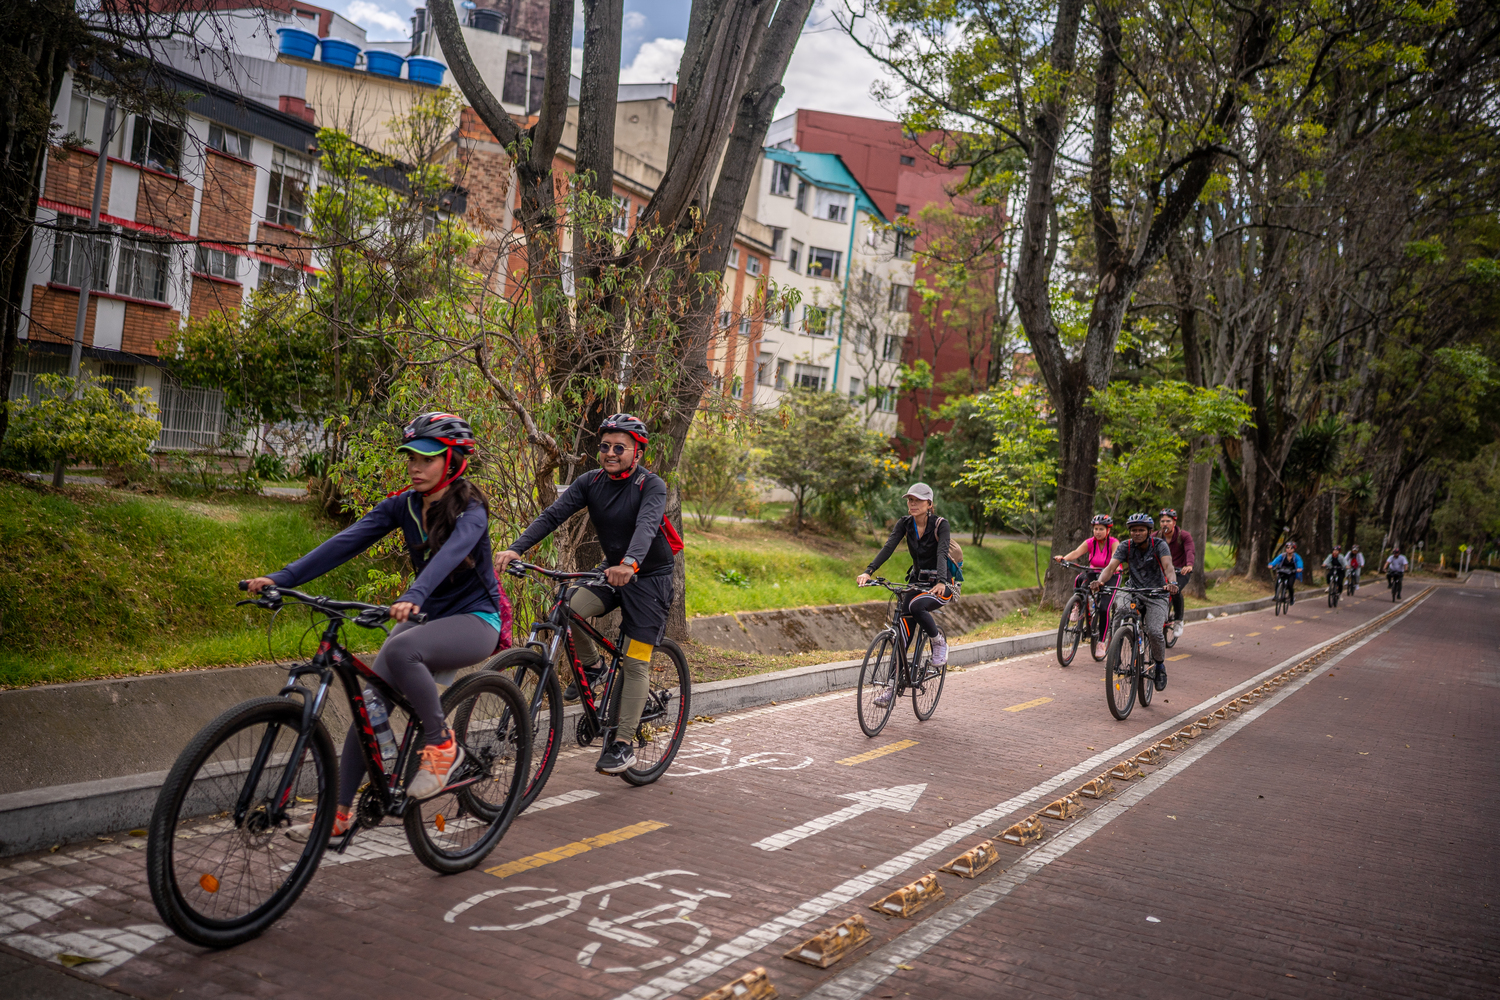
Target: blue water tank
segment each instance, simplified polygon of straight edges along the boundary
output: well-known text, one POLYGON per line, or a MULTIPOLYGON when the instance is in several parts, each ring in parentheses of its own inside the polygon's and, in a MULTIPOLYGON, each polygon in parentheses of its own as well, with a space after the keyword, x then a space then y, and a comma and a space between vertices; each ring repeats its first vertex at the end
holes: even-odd
POLYGON ((360 49, 356 44, 339 39, 327 38, 321 40, 322 54, 322 61, 328 64, 349 68, 353 68, 360 49))
POLYGON ((419 56, 413 56, 406 59, 408 79, 413 82, 435 86, 442 86, 446 68, 444 64, 435 59, 419 56))
POLYGON ((367 71, 373 74, 399 79, 405 58, 385 50, 365 49, 367 71))
POLYGON ((319 38, 315 34, 299 29, 286 27, 277 29, 277 33, 280 37, 280 52, 292 57, 313 60, 319 38))

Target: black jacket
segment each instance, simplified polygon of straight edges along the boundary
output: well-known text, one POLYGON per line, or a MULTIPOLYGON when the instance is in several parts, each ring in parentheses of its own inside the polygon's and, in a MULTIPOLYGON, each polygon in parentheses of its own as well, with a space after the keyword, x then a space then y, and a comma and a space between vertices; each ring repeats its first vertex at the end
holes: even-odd
POLYGON ((927 529, 919 538, 915 529, 914 518, 910 515, 902 517, 895 525, 885 545, 867 567, 865 573, 872 574, 889 558, 902 538, 905 538, 913 566, 907 576, 908 582, 918 582, 918 573, 935 574, 925 577, 921 582, 951 582, 948 567, 948 558, 950 533, 947 520, 932 513, 928 519, 927 529))
POLYGON ((611 479, 601 468, 579 475, 509 548, 521 555, 538 544, 578 511, 587 508, 605 556, 605 567, 635 561, 640 577, 672 576, 674 553, 659 529, 666 512, 667 488, 662 478, 638 466, 629 479, 611 479))

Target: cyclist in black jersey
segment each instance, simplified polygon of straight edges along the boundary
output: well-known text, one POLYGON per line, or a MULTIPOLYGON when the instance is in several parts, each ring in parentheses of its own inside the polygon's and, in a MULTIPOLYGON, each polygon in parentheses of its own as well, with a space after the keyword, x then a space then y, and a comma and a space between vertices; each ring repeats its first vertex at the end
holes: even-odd
MULTIPOLYGON (((569 595, 569 605, 583 617, 596 617, 620 607, 624 637, 623 680, 617 737, 601 754, 596 769, 614 775, 634 766, 636 759, 631 742, 618 736, 636 732, 649 688, 649 667, 654 648, 663 635, 672 600, 674 556, 682 542, 665 516, 667 496, 666 482, 639 464, 650 436, 646 426, 632 415, 621 413, 606 418, 600 425, 599 468, 579 475, 509 548, 495 555, 499 571, 546 538, 576 512, 586 508, 606 558, 601 567, 609 585, 576 587, 569 595)), ((599 654, 589 637, 575 630, 573 642, 587 682, 592 684, 602 669, 599 654)), ((564 695, 567 701, 580 695, 577 679, 564 695)))

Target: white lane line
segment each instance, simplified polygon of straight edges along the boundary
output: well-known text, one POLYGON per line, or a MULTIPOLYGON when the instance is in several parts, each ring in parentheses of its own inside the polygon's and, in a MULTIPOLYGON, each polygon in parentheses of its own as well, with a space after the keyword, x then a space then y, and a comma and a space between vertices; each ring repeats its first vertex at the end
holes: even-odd
POLYGON ((597 797, 600 793, 594 790, 580 789, 549 797, 536 800, 525 812, 532 812, 542 811, 575 802, 597 797))
POLYGON ((657 1000, 674 994, 744 958, 774 944, 777 940, 851 901, 976 832, 990 826, 1077 779, 1093 775, 1140 744, 1177 728, 1322 649, 1351 635, 1369 623, 1361 624, 1325 641, 1313 645, 1270 668, 1207 699, 1167 721, 1135 735, 961 823, 939 833, 895 857, 786 912, 620 996, 615 1000, 657 1000))
POLYGON ((990 882, 963 896, 959 901, 896 938, 839 975, 805 995, 805 1000, 856 1000, 888 980, 903 965, 910 967, 912 962, 995 905, 1045 867, 1065 855, 1272 708, 1372 640, 1394 627, 1416 607, 1415 603, 1399 615, 1320 666, 1288 684, 1210 734, 1200 738, 1165 765, 1061 832, 1056 838, 1029 851, 990 882))
POLYGON ((926 788, 926 783, 875 789, 843 794, 838 797, 855 800, 856 804, 806 822, 798 826, 755 842, 752 846, 768 851, 779 850, 876 809, 885 808, 901 812, 910 812, 926 788))

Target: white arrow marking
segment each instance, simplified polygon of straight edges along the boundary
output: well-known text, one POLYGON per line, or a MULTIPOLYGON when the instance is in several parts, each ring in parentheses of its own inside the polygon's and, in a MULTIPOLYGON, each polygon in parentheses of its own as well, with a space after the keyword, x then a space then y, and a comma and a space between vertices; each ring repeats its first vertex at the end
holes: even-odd
POLYGON ((909 813, 928 785, 919 784, 880 788, 844 794, 839 797, 853 800, 857 803, 756 842, 754 846, 767 851, 778 850, 873 810, 883 808, 909 813))

